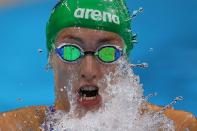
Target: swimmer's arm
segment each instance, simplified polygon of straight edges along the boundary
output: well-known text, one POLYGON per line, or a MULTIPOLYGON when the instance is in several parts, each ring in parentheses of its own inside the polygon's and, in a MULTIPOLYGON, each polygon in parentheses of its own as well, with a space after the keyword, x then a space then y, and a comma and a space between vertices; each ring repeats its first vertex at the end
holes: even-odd
POLYGON ((20 109, 18 109, 14 111, 2 113, 0 113, 0 131, 20 131, 18 130, 27 131, 40 131, 40 125, 43 123, 44 119, 44 113, 45 107, 41 106, 37 106, 39 107, 31 107, 20 109))
MULTIPOLYGON (((187 131, 187 129, 189 129, 188 131, 197 131, 197 120, 195 116, 194 116, 190 113, 182 111, 170 109, 167 110, 163 113, 169 118, 174 121, 176 129, 176 131, 187 131)), ((162 107, 160 107, 153 105, 149 104, 151 105, 147 106, 153 110, 158 111, 162 109, 162 107)))
POLYGON ((190 113, 182 111, 170 109, 168 110, 164 113, 164 114, 175 122, 176 126, 176 130, 179 131, 187 131, 187 129, 189 129, 188 131, 197 131, 197 119, 190 113))

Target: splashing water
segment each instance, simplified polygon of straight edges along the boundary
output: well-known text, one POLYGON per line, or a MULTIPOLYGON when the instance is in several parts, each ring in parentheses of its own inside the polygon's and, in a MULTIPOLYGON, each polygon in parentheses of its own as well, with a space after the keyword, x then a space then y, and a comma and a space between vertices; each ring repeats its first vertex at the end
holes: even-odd
POLYGON ((149 64, 148 66, 148 63, 144 63, 140 64, 130 64, 130 66, 131 68, 136 67, 144 68, 148 68, 149 64))
POLYGON ((143 12, 145 10, 141 7, 138 9, 133 11, 133 13, 131 17, 132 19, 136 17, 138 14, 143 12))
MULTIPOLYGON (((175 131, 174 127, 173 122, 160 113, 155 112, 147 109, 146 104, 146 99, 144 99, 142 86, 139 82, 139 77, 135 76, 132 71, 130 65, 124 60, 120 60, 117 67, 116 71, 105 76, 103 80, 98 83, 101 84, 104 82, 107 83, 107 87, 105 87, 104 91, 99 93, 102 97, 103 101, 101 107, 96 111, 90 111, 86 113, 83 117, 78 118, 73 114, 76 107, 74 100, 70 96, 69 98, 71 101, 71 107, 68 113, 62 111, 58 111, 58 110, 54 112, 46 111, 46 115, 47 117, 45 122, 43 125, 43 131, 49 130, 62 131, 133 131, 156 131, 160 130, 167 131, 175 131)), ((68 95, 73 95, 69 92, 68 90, 68 95)))
POLYGON ((148 101, 149 99, 155 96, 157 96, 157 95, 156 91, 155 93, 150 94, 144 97, 144 99, 148 101))
POLYGON ((159 112, 159 113, 163 113, 164 112, 169 108, 173 107, 173 105, 175 105, 178 101, 182 101, 183 99, 183 97, 181 96, 176 97, 170 104, 169 104, 162 108, 159 112))

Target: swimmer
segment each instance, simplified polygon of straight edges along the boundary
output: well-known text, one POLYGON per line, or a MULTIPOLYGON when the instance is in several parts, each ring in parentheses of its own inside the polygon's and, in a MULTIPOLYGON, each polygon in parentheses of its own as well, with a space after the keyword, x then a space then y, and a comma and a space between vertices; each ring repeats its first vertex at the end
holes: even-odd
MULTIPOLYGON (((50 108, 52 112, 60 110, 68 113, 72 105, 67 91, 70 83, 72 86, 72 94, 76 96, 77 105, 76 112, 81 118, 88 111, 96 111, 100 108, 102 101, 102 95, 99 94, 102 87, 97 83, 107 74, 111 72, 115 72, 117 64, 116 63, 120 58, 125 57, 126 60, 133 46, 132 41, 132 32, 130 31, 131 25, 131 21, 129 13, 123 0, 119 0, 115 1, 109 0, 61 0, 54 8, 47 24, 46 36, 49 62, 54 72, 55 86, 55 95, 56 95, 54 107, 50 108), (71 78, 73 81, 69 82, 71 78), (71 77, 75 74, 73 78, 71 77)), ((39 131, 41 126, 44 122, 46 117, 45 111, 49 108, 45 106, 32 106, 0 114, 0 131, 39 131)), ((175 128, 178 131, 183 131, 188 130, 193 131, 197 131, 197 120, 191 113, 175 110, 170 108, 163 112, 163 114, 174 122, 175 128)), ((159 111, 163 108, 149 103, 145 103, 149 110, 159 111)))

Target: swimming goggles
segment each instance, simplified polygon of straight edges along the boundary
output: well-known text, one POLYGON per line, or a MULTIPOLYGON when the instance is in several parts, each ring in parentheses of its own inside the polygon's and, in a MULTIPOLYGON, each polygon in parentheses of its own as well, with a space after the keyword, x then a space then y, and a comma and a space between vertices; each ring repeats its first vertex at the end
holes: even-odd
POLYGON ((75 44, 65 43, 56 48, 55 49, 56 54, 65 62, 73 62, 79 60, 81 58, 82 58, 87 55, 92 55, 96 57, 102 62, 107 63, 111 63, 116 61, 123 55, 123 51, 116 46, 112 45, 103 45, 96 50, 95 52, 91 51, 83 51, 83 49, 79 46, 75 44))

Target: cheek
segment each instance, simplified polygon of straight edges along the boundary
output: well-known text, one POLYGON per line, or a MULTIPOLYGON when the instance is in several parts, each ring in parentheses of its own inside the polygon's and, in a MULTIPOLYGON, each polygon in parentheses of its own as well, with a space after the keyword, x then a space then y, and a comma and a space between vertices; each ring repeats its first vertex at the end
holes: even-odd
POLYGON ((78 67, 77 69, 76 65, 72 64, 67 64, 61 61, 62 60, 58 60, 57 59, 56 64, 54 68, 54 71, 56 79, 57 84, 60 86, 64 86, 69 85, 67 84, 71 82, 72 79, 72 81, 77 78, 77 73, 78 67))
POLYGON ((116 69, 117 65, 113 64, 106 64, 102 66, 101 71, 103 75, 108 75, 110 73, 114 73, 116 69))

